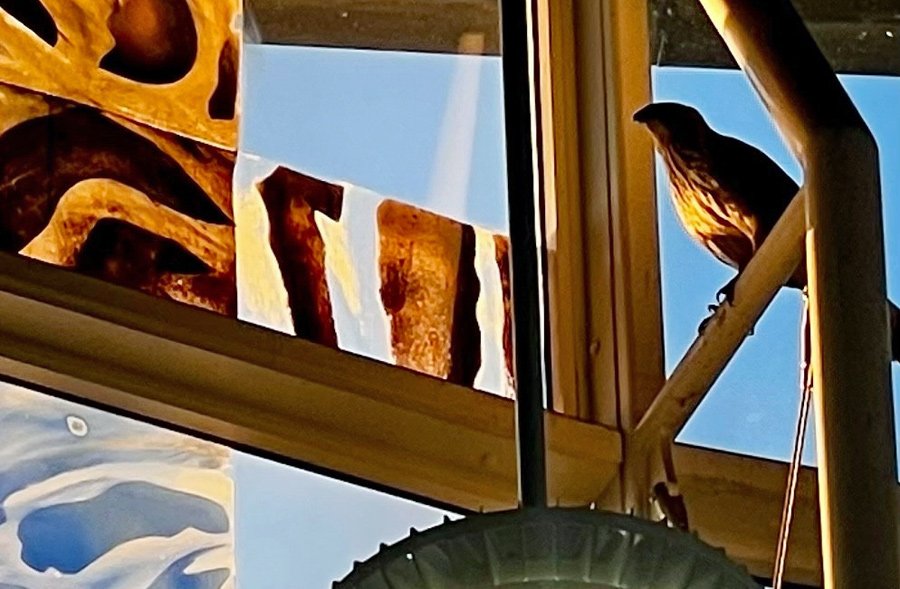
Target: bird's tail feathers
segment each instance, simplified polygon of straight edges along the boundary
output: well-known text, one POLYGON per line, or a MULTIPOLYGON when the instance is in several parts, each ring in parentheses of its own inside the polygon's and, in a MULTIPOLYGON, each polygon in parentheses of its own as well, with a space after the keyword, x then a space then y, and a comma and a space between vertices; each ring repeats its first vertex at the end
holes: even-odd
POLYGON ((900 309, 893 303, 889 301, 890 315, 891 348, 893 361, 900 362, 900 309))

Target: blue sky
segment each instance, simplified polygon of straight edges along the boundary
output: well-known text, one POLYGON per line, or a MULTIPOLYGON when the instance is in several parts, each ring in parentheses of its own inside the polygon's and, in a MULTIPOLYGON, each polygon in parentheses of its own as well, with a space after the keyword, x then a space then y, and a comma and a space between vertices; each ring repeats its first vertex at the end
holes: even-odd
MULTIPOLYGON (((323 177, 344 180, 442 212, 456 209, 456 204, 429 200, 430 183, 435 176, 440 131, 447 112, 453 77, 463 60, 478 60, 481 64, 465 220, 495 229, 506 230, 501 85, 499 59, 281 47, 249 47, 245 53, 242 149, 323 177)), ((412 527, 438 523, 440 511, 240 454, 235 461, 238 577, 243 586, 278 589, 289 586, 324 587, 347 571, 351 560, 367 558, 381 542, 399 539, 412 527)), ((679 438, 686 442, 779 459, 787 458, 797 409, 799 294, 785 291, 775 302, 679 438)), ((667 367, 670 371, 690 344, 716 290, 733 274, 687 238, 674 218, 664 177, 658 178, 667 367)), ((664 69, 652 73, 656 98, 695 104, 718 130, 760 146, 798 179, 800 173, 745 79, 737 72, 664 69)), ((900 119, 896 115, 900 79, 854 77, 844 81, 876 136, 882 153, 890 291, 900 298, 900 119)))
POLYGON ((351 182, 379 193, 438 209, 446 203, 430 202, 428 198, 436 168, 439 137, 454 74, 462 63, 475 62, 481 66, 471 170, 465 218, 484 227, 505 230, 507 226, 503 148, 502 89, 499 58, 251 45, 246 47, 242 72, 244 76, 241 149, 323 177, 351 182))

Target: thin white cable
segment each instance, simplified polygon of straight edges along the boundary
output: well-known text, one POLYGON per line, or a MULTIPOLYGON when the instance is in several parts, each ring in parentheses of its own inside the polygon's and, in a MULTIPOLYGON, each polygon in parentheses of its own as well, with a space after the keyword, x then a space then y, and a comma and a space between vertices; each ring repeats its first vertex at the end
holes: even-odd
POLYGON ((782 589, 788 549, 791 525, 793 517, 805 438, 812 397, 813 383, 813 378, 810 361, 811 357, 809 311, 809 300, 805 290, 803 291, 804 306, 801 333, 801 399, 797 424, 793 445, 793 451, 788 473, 788 479, 778 539, 773 578, 773 589, 782 589))

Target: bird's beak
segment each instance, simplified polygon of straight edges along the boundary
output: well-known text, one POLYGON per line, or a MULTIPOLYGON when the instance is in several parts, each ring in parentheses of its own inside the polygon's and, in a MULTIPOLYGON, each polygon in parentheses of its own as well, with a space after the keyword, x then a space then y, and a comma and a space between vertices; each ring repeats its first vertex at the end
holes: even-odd
POLYGON ((638 123, 647 124, 655 119, 655 104, 650 103, 640 109, 633 114, 633 120, 638 123))

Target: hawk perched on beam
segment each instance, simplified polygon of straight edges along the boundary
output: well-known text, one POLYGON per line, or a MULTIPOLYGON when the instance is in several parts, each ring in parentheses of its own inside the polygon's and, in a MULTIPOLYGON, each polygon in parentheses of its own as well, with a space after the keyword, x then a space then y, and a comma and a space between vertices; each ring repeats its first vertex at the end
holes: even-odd
MULTIPOLYGON (((653 137, 655 145, 666 166, 675 209, 682 224, 689 234, 721 261, 736 269, 739 274, 717 292, 717 299, 731 302, 737 278, 761 245, 800 188, 775 162, 760 150, 735 138, 722 135, 711 129, 697 109, 675 103, 652 103, 634 113, 634 120, 645 125, 653 137)), ((900 310, 889 301, 893 359, 900 362, 900 310)), ((800 265, 785 286, 803 289, 807 282, 805 263, 800 265)))

